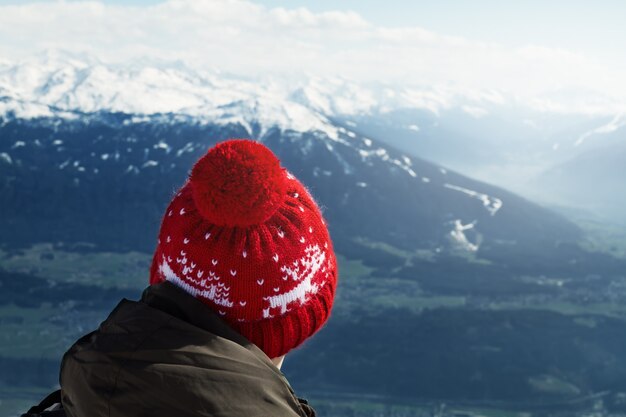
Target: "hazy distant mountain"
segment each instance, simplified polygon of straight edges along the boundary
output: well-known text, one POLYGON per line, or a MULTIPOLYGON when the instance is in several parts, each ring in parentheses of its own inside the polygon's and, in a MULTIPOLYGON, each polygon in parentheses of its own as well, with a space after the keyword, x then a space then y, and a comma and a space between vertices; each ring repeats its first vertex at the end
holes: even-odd
MULTIPOLYGON (((609 216, 616 220, 626 221, 626 173, 626 136, 621 131, 622 138, 612 137, 613 143, 585 152, 543 173, 536 181, 541 184, 545 199, 550 199, 555 203, 574 205, 600 215, 609 216)), ((610 140, 606 138, 605 143, 610 140)))
POLYGON ((565 144, 561 149, 561 158, 552 165, 535 176, 529 184, 529 188, 532 187, 534 196, 549 203, 578 208, 587 211, 590 215, 594 215, 612 220, 626 221, 626 213, 623 209, 626 199, 626 195, 622 190, 626 188, 626 118, 623 113, 616 116, 601 118, 592 123, 587 123, 582 130, 575 133, 571 130, 561 135, 560 143, 565 144))

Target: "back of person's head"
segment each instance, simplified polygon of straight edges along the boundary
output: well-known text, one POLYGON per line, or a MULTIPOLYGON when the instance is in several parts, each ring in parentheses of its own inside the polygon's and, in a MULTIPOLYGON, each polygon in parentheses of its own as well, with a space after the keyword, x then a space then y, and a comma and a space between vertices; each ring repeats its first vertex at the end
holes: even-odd
POLYGON ((167 280, 180 287, 206 304, 232 327, 260 348, 271 358, 280 357, 309 338, 327 321, 333 304, 338 272, 333 246, 321 211, 306 187, 284 168, 272 151, 262 144, 251 140, 229 140, 216 145, 197 161, 188 180, 174 197, 164 215, 151 268, 150 283, 156 284, 167 280))

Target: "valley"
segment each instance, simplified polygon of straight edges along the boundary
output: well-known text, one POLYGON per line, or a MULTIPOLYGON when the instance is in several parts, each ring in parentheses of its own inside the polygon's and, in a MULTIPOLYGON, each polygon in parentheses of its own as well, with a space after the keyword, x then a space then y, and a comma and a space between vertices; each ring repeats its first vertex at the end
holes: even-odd
MULTIPOLYGON (((528 276, 492 278, 506 280, 510 288, 471 282, 472 265, 484 269, 485 263, 464 261, 465 291, 425 286, 430 279, 450 280, 456 268, 440 269, 441 262, 433 262, 431 271, 422 267, 418 275, 385 276, 365 262, 338 256, 341 275, 336 308, 329 323, 318 336, 290 355, 284 369, 292 384, 326 410, 340 416, 355 412, 366 417, 371 410, 387 410, 388 415, 431 415, 440 408, 483 411, 509 409, 512 414, 524 411, 537 415, 581 398, 573 409, 588 410, 596 401, 581 401, 587 395, 607 391, 604 404, 613 404, 626 388, 620 385, 626 365, 621 358, 622 339, 616 336, 626 330, 626 287, 624 279, 528 276)), ((21 403, 35 400, 46 388, 51 389, 57 383, 59 359, 74 340, 98 325, 121 298, 138 298, 145 284, 140 271, 150 255, 129 253, 68 252, 48 244, 1 254, 0 264, 3 295, 0 305, 0 361, 4 370, 2 399, 10 399, 8 388, 30 394, 21 403), (67 264, 67 259, 80 259, 93 265, 93 275, 82 273, 82 263, 67 264), (111 276, 116 283, 94 284, 103 276, 111 276), (25 259, 31 273, 38 271, 45 280, 25 273, 25 259), (128 276, 120 275, 120 264, 129 270, 128 276)), ((17 400, 2 403, 4 411, 17 400)))

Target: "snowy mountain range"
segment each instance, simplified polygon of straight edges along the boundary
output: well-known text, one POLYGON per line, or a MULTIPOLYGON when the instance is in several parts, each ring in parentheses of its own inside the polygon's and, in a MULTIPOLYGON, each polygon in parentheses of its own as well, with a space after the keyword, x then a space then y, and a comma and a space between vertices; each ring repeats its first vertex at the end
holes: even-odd
MULTIPOLYGON (((382 243, 409 253, 422 250, 432 253, 459 251, 489 258, 515 247, 518 255, 556 247, 562 242, 576 242, 581 232, 570 222, 508 191, 471 179, 408 152, 419 140, 403 145, 396 140, 400 131, 418 135, 430 131, 429 138, 442 138, 441 148, 449 158, 469 159, 476 144, 462 143, 447 125, 468 126, 468 138, 480 130, 476 123, 490 118, 495 108, 507 109, 506 98, 497 92, 470 93, 441 89, 400 89, 382 85, 359 85, 341 79, 252 80, 214 71, 197 71, 179 63, 138 62, 122 66, 107 65, 95 59, 59 53, 49 53, 18 64, 0 62, 0 127, 1 219, 5 243, 23 245, 55 239, 150 251, 161 211, 172 190, 183 181, 192 162, 213 143, 231 137, 249 137, 265 142, 304 183, 310 186, 323 205, 342 251, 363 253, 382 243)), ((507 120, 488 126, 497 133, 507 129, 507 120)), ((521 133, 515 142, 525 142, 521 133)))
POLYGON ((536 190, 537 179, 553 168, 607 142, 606 138, 624 129, 624 112, 610 99, 584 100, 574 92, 555 92, 553 96, 525 100, 498 90, 480 91, 463 89, 453 85, 418 87, 393 85, 388 83, 357 83, 338 78, 331 79, 303 76, 297 79, 272 78, 250 79, 214 70, 196 70, 182 63, 140 59, 123 65, 107 65, 92 56, 50 51, 18 63, 0 60, 0 115, 25 119, 44 117, 56 117, 68 120, 99 112, 133 114, 136 120, 162 118, 223 125, 239 124, 245 128, 246 135, 261 138, 271 129, 300 132, 320 132, 335 140, 343 133, 381 140, 411 155, 418 156, 479 179, 538 198, 554 193, 536 190))
POLYGON ((487 107, 502 104, 505 99, 498 91, 463 91, 444 86, 431 88, 402 88, 386 84, 358 84, 341 78, 327 79, 303 76, 299 79, 286 80, 274 78, 248 79, 214 70, 195 70, 179 62, 158 62, 141 60, 123 65, 108 65, 91 56, 50 51, 18 64, 0 60, 0 115, 9 115, 20 118, 56 117, 73 118, 78 113, 110 112, 149 116, 166 114, 183 116, 197 121, 221 124, 238 123, 245 127, 250 135, 262 136, 271 128, 301 132, 321 131, 333 138, 337 138, 338 130, 330 118, 385 114, 398 109, 419 109, 437 115, 450 108, 459 108, 467 114, 477 118, 488 113, 487 107))

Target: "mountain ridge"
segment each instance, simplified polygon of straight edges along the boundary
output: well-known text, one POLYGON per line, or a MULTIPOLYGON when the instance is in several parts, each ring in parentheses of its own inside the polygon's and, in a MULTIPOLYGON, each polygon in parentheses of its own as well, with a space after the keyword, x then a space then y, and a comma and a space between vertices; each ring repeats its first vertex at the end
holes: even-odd
MULTIPOLYGON (((551 234, 574 242, 581 233, 576 227, 558 216, 504 190, 475 181, 418 158, 408 156, 378 142, 337 127, 338 136, 335 140, 322 132, 301 132, 272 129, 257 138, 274 150, 286 166, 318 195, 324 207, 329 207, 329 222, 335 224, 346 246, 356 236, 410 250, 425 248, 432 251, 451 246, 470 252, 478 252, 481 245, 488 247, 500 241, 515 242, 527 247, 552 240, 551 234)), ((157 228, 160 208, 168 199, 168 190, 181 184, 194 160, 210 146, 220 140, 248 135, 245 126, 238 124, 191 124, 186 120, 176 120, 177 115, 144 117, 114 113, 99 113, 76 119, 4 120, 0 129, 0 171, 3 175, 3 214, 5 227, 23 236, 28 229, 39 242, 45 233, 49 242, 56 233, 65 234, 54 225, 32 228, 21 222, 5 223, 11 219, 22 218, 26 224, 30 220, 20 207, 27 207, 32 216, 48 218, 55 203, 59 222, 67 220, 60 196, 65 193, 65 205, 72 203, 80 214, 87 207, 106 218, 110 213, 97 206, 111 200, 124 217, 143 216, 136 210, 143 205, 151 214, 150 226, 144 224, 142 234, 157 228), (50 201, 42 213, 36 190, 24 195, 25 183, 44 194, 50 201), (124 190, 120 198, 112 183, 124 190)), ((142 243, 142 249, 149 251, 149 245, 142 243)))

